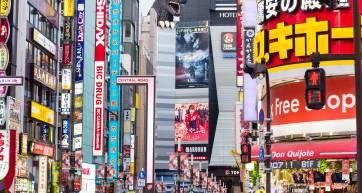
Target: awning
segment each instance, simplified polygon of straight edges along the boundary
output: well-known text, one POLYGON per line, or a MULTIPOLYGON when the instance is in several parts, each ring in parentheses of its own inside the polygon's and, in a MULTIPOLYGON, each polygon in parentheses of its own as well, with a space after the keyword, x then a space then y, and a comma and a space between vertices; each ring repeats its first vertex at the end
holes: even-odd
MULTIPOLYGON (((272 144, 271 150, 272 152, 272 160, 275 161, 301 160, 324 159, 353 159, 357 157, 357 149, 356 138, 351 138, 347 139, 338 139, 328 140, 310 141, 298 142, 282 143, 278 143, 272 144)), ((252 146, 252 160, 259 160, 259 146, 252 146)))

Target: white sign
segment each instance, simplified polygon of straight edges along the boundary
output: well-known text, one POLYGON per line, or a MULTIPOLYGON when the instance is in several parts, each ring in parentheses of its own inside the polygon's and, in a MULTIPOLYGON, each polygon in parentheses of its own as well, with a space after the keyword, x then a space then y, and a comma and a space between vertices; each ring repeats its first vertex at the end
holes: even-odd
POLYGON ((45 36, 39 31, 37 29, 33 28, 33 40, 41 46, 51 53, 51 54, 56 55, 56 53, 57 47, 55 43, 54 43, 45 36))
POLYGON ((75 95, 78 95, 83 94, 83 83, 81 82, 79 83, 75 83, 75 90, 74 88, 75 95))
POLYGON ((81 192, 79 193, 95 193, 96 191, 96 182, 95 184, 96 176, 96 167, 94 164, 82 163, 82 181, 81 192))
POLYGON ((65 69, 67 68, 63 69, 62 70, 62 89, 65 90, 69 90, 71 89, 72 81, 72 73, 71 69, 65 69))
POLYGON ((6 105, 5 100, 4 98, 0 98, 0 125, 3 126, 5 125, 6 113, 6 105))
POLYGON ((47 156, 39 156, 39 165, 38 182, 38 193, 47 193, 48 178, 47 174, 48 166, 47 168, 48 160, 47 156))
POLYGON ((61 114, 64 115, 68 115, 70 114, 71 106, 71 94, 69 93, 62 93, 61 98, 61 114))
POLYGON ((145 187, 145 179, 138 179, 137 183, 137 187, 141 188, 145 187))
POLYGON ((0 180, 4 179, 7 175, 9 170, 9 163, 10 145, 10 131, 8 130, 0 130, 0 149, 4 149, 2 150, 4 151, 0 152, 0 180))
POLYGON ((74 136, 81 135, 82 135, 82 123, 75 123, 74 126, 74 136))
POLYGON ((73 140, 73 149, 74 151, 78 150, 82 148, 82 137, 80 136, 78 137, 74 137, 73 140))
POLYGON ((23 77, 15 76, 8 76, 6 77, 0 77, 0 85, 9 85, 7 86, 16 85, 23 85, 23 77))

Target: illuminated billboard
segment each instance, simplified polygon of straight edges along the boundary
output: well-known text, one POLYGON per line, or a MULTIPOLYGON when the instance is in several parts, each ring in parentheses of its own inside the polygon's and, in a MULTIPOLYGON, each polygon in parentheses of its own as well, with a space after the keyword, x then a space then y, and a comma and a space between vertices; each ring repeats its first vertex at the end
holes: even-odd
POLYGON ((208 87, 208 83, 209 79, 208 77, 209 67, 209 28, 207 22, 179 22, 176 28, 176 88, 204 88, 208 87))

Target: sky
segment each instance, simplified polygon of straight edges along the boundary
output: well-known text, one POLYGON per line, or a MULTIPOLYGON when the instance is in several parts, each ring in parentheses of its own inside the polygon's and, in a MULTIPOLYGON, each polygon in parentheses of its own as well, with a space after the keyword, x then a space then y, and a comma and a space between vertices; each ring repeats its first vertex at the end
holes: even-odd
POLYGON ((140 10, 143 16, 147 15, 147 12, 148 14, 150 8, 152 5, 154 1, 155 0, 140 0, 140 10))

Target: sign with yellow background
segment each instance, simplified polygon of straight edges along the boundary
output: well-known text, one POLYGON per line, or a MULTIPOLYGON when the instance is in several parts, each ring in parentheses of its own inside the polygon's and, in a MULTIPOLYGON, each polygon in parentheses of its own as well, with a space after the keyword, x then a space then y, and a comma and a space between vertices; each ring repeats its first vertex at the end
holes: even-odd
POLYGON ((1 3, 1 17, 7 17, 9 15, 11 7, 11 0, 2 0, 1 3))
POLYGON ((31 117, 39 120, 49 124, 54 125, 54 111, 51 109, 37 103, 33 101, 31 103, 31 117))
POLYGON ((63 14, 64 13, 63 15, 67 17, 72 17, 74 14, 74 5, 73 0, 64 0, 64 10, 63 14))

